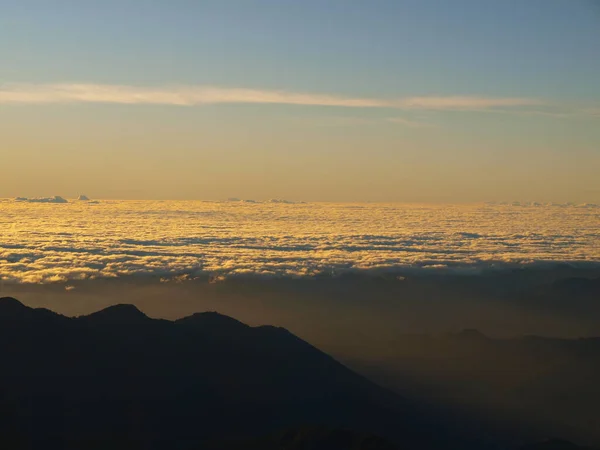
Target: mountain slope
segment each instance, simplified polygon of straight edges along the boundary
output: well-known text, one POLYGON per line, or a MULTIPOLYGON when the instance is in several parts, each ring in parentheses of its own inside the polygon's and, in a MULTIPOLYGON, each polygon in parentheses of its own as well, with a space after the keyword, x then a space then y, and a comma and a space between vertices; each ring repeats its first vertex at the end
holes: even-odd
POLYGON ((377 436, 366 433, 359 433, 348 430, 334 429, 323 427, 305 427, 301 428, 290 429, 263 437, 240 440, 226 440, 221 442, 209 443, 204 446, 202 450, 303 450, 307 449, 314 450, 397 450, 401 448, 377 436))
POLYGON ((50 449, 57 448, 194 448, 207 439, 262 435, 292 426, 311 424, 377 433, 419 448, 469 448, 469 444, 442 423, 445 419, 375 385, 284 329, 266 326, 253 328, 218 313, 203 313, 173 322, 148 318, 133 306, 121 304, 87 316, 72 319, 44 310, 30 309, 12 299, 0 299, 0 326, 0 375, 0 435, 12 448, 27 447, 50 449))

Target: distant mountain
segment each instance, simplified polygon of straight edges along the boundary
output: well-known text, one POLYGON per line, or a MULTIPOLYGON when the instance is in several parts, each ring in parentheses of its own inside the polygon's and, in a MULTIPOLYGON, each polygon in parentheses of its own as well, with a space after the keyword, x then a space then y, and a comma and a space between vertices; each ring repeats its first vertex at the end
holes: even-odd
POLYGON ((31 309, 11 298, 2 298, 0 302, 0 448, 86 449, 93 448, 197 449, 206 441, 263 435, 299 425, 318 425, 330 430, 347 429, 356 433, 312 431, 303 433, 300 439, 315 442, 313 447, 292 446, 283 448, 320 448, 318 442, 352 442, 351 449, 390 449, 373 437, 354 445, 361 433, 373 433, 403 444, 403 448, 435 449, 481 448, 477 430, 470 436, 459 435, 445 416, 382 389, 284 329, 270 326, 252 327, 217 313, 200 313, 174 322, 151 319, 132 305, 117 305, 87 316, 68 318, 44 309, 31 309))
POLYGON ((573 277, 561 279, 554 282, 551 286, 551 290, 560 295, 568 294, 596 296, 597 299, 600 295, 600 278, 590 279, 592 278, 573 277))
MULTIPOLYGON (((567 339, 530 336, 507 339, 490 338, 476 330, 471 329, 440 335, 411 335, 399 336, 389 344, 389 354, 385 360, 347 361, 349 365, 366 376, 402 394, 408 394, 423 401, 427 399, 453 407, 467 408, 472 413, 493 416, 499 421, 514 420, 527 426, 539 436, 558 435, 579 441, 600 443, 600 390, 598 386, 600 378, 600 338, 567 339)), ((572 280, 567 283, 568 289, 587 290, 596 282, 572 280)))
MULTIPOLYGON (((537 309, 559 313, 567 317, 583 317, 596 318, 600 317, 600 278, 596 273, 596 277, 582 277, 574 276, 561 278, 549 283, 543 284, 535 287, 520 294, 518 298, 519 303, 526 307, 532 307, 537 309)), ((594 329, 594 333, 600 333, 600 325, 594 329)))

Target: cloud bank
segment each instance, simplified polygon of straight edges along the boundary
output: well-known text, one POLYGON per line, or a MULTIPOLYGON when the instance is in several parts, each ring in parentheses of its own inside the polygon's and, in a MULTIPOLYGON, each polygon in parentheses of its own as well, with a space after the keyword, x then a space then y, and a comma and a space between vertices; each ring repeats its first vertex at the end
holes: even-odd
POLYGON ((9 283, 41 283, 130 276, 159 276, 171 279, 184 274, 194 277, 295 277, 336 276, 348 273, 399 275, 407 273, 478 273, 482 270, 551 265, 563 263, 600 267, 600 235, 597 228, 598 206, 522 204, 515 205, 443 206, 364 204, 293 204, 278 202, 251 203, 235 201, 199 202, 106 201, 92 207, 88 202, 71 202, 59 208, 37 203, 8 201, 2 203, 3 213, 0 217, 0 280, 9 283))
POLYGON ((16 202, 39 203, 52 203, 63 204, 69 201, 60 196, 55 196, 53 197, 36 197, 32 198, 22 197, 16 197, 15 200, 16 202))

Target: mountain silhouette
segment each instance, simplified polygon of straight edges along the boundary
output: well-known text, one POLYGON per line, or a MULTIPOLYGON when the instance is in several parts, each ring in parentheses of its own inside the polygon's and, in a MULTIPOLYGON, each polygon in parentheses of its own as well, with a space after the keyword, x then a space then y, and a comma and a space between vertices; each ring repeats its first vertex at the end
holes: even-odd
POLYGON ((559 439, 550 439, 545 441, 537 443, 531 444, 521 447, 521 450, 594 450, 593 448, 589 447, 580 446, 568 441, 559 439))
POLYGON ((456 338, 473 341, 484 341, 489 338, 484 334, 478 330, 474 329, 464 329, 454 335, 455 339, 456 338))
POLYGON ((314 450, 400 450, 400 447, 372 434, 355 432, 350 430, 338 429, 333 429, 325 427, 305 427, 289 429, 263 437, 241 440, 225 440, 221 442, 209 443, 204 446, 204 450, 303 450, 307 449, 314 450))
POLYGON ((135 306, 127 304, 118 304, 89 315, 81 317, 82 320, 93 322, 100 324, 104 323, 107 324, 121 323, 134 324, 149 320, 151 320, 135 306))
MULTIPOLYGON (((44 309, 28 308, 12 298, 0 299, 0 440, 4 448, 42 448, 46 449, 93 448, 198 449, 206 442, 220 439, 264 435, 299 425, 318 425, 330 430, 345 429, 358 433, 374 433, 415 448, 473 448, 478 436, 466 437, 454 432, 443 415, 385 390, 350 370, 329 356, 282 328, 268 326, 252 327, 214 312, 202 313, 174 321, 151 319, 132 305, 117 305, 87 316, 68 318, 44 309)), ((327 434, 311 432, 306 436, 309 441, 329 442, 327 434)), ((346 435, 334 433, 331 438, 344 440, 346 435)))

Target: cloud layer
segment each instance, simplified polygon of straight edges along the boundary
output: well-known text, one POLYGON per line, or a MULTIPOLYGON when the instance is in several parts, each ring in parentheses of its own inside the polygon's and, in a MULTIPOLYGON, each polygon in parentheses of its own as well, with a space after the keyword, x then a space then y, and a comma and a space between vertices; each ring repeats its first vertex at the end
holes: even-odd
POLYGON ((67 200, 62 197, 58 196, 53 196, 55 197, 33 197, 35 198, 19 197, 15 198, 15 201, 21 202, 38 203, 68 203, 68 200, 67 200))
POLYGON ((154 275, 170 279, 181 275, 221 277, 242 276, 292 277, 333 276, 349 272, 400 274, 415 271, 427 273, 443 271, 475 273, 480 270, 535 266, 563 262, 600 266, 600 234, 597 227, 598 206, 520 204, 516 205, 443 206, 363 204, 291 204, 279 202, 189 202, 107 201, 94 205, 84 202, 61 204, 31 203, 8 200, 0 202, 0 281, 21 283, 41 283, 82 279, 154 275))

